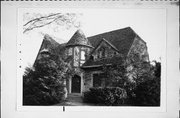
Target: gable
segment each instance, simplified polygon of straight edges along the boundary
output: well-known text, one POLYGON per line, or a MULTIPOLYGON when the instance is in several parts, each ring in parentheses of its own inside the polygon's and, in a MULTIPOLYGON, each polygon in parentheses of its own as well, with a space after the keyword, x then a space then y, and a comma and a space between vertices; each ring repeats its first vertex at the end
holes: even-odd
POLYGON ((94 58, 94 60, 100 59, 103 58, 109 58, 114 56, 114 54, 118 54, 118 50, 112 45, 104 39, 102 39, 95 49, 91 52, 91 54, 94 58))
POLYGON ((44 38, 41 45, 39 49, 39 51, 36 58, 34 63, 36 63, 36 62, 40 57, 41 59, 41 54, 43 50, 43 53, 45 49, 46 51, 47 52, 51 54, 63 55, 65 48, 66 43, 64 43, 60 44, 53 39, 53 38, 46 34, 44 37, 44 38))
POLYGON ((149 55, 148 55, 146 43, 129 27, 126 28, 109 32, 101 34, 95 36, 89 37, 88 38, 92 45, 92 46, 96 47, 91 54, 96 58, 99 48, 101 48, 104 42, 109 45, 105 45, 112 48, 109 48, 110 54, 113 54, 113 56, 111 56, 107 55, 107 58, 100 59, 96 59, 90 58, 83 64, 83 67, 95 67, 100 66, 104 64, 115 64, 120 63, 121 57, 124 56, 126 57, 127 56, 131 54, 135 51, 139 51, 139 54, 141 54, 141 58, 142 57, 147 60, 149 59, 149 55), (146 47, 144 50, 142 49, 138 49, 140 48, 140 45, 142 45, 146 47), (117 52, 114 54, 112 53, 117 52), (103 43, 101 43, 102 41, 103 43), (141 51, 139 50, 143 50, 141 51))

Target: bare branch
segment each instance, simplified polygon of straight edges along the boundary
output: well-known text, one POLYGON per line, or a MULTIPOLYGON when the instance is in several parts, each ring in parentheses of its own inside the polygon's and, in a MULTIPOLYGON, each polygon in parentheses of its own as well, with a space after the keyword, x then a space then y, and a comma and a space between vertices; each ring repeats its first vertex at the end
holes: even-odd
MULTIPOLYGON (((27 32, 28 31, 33 29, 42 27, 50 24, 57 20, 57 19, 60 17, 56 18, 50 22, 46 23, 47 24, 39 25, 40 26, 35 25, 34 27, 30 27, 26 29, 25 29, 23 33, 27 32)), ((37 22, 32 23, 35 24, 37 22)))
POLYGON ((42 16, 31 20, 24 24, 23 27, 24 31, 22 32, 25 33, 28 31, 32 30, 36 28, 40 28, 51 24, 54 22, 55 25, 51 25, 54 27, 58 26, 59 25, 64 26, 68 28, 73 27, 77 27, 76 25, 77 19, 76 15, 77 17, 77 15, 73 13, 72 14, 68 13, 64 14, 60 13, 55 13, 57 14, 51 14, 47 16, 42 16))
POLYGON ((22 26, 25 26, 34 21, 39 21, 44 18, 48 18, 54 16, 62 14, 60 13, 56 13, 58 14, 53 14, 46 16, 41 17, 33 19, 29 21, 25 24, 22 26))

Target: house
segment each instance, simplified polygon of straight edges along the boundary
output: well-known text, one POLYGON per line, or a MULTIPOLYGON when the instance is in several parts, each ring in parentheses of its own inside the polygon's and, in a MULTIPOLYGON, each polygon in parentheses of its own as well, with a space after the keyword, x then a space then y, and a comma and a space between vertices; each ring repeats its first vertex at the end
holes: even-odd
POLYGON ((130 27, 126 27, 126 28, 116 30, 100 34, 94 36, 88 37, 85 36, 82 30, 77 30, 75 33, 67 43, 60 44, 55 41, 51 36, 47 35, 45 35, 40 49, 36 60, 40 58, 44 55, 51 53, 54 53, 62 56, 62 58, 69 62, 73 67, 75 71, 75 73, 73 77, 68 79, 66 82, 66 86, 68 91, 68 93, 81 93, 81 94, 85 91, 89 90, 90 87, 94 87, 103 86, 103 81, 99 78, 103 77, 102 69, 102 65, 104 64, 108 65, 120 63, 120 59, 122 55, 127 57, 136 54, 143 60, 145 61, 149 61, 149 56, 148 54, 146 42, 141 39, 130 27))

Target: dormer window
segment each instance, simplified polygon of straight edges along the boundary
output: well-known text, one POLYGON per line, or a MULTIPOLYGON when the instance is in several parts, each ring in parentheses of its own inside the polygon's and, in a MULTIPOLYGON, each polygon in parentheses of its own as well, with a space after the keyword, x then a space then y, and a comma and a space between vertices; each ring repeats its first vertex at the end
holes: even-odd
POLYGON ((99 54, 99 58, 102 58, 102 51, 100 51, 99 54))
POLYGON ((102 57, 104 58, 106 55, 105 48, 102 48, 102 57))
POLYGON ((95 60, 97 59, 97 55, 92 55, 92 59, 95 60))
POLYGON ((105 48, 101 48, 98 53, 98 58, 105 58, 106 56, 105 48))

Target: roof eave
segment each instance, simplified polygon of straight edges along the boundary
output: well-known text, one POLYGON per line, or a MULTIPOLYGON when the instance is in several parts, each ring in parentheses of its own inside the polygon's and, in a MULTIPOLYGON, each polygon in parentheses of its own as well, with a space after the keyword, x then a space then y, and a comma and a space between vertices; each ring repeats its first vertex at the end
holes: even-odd
MULTIPOLYGON (((101 65, 97 65, 85 66, 81 66, 81 68, 90 68, 99 67, 103 66, 103 64, 101 65)), ((111 64, 104 64, 108 66, 111 65, 113 64, 111 64)))
POLYGON ((93 46, 80 44, 67 44, 66 47, 77 46, 84 46, 92 48, 95 48, 93 46))
POLYGON ((119 50, 111 43, 104 38, 102 39, 107 43, 114 49, 119 52, 119 50))

